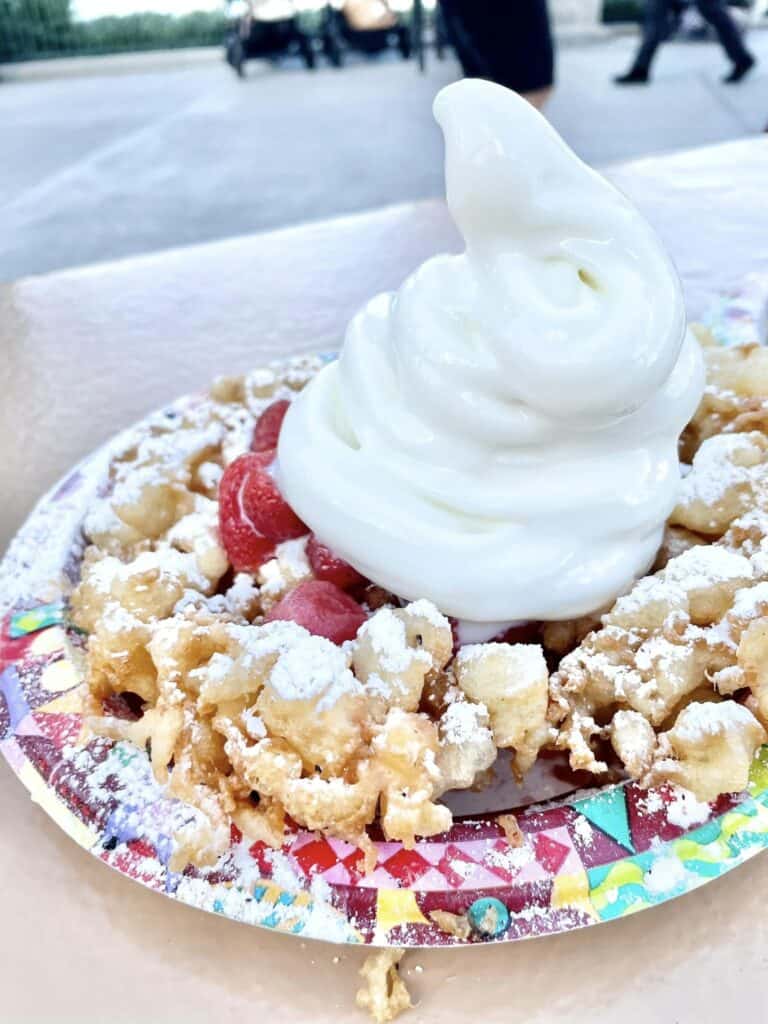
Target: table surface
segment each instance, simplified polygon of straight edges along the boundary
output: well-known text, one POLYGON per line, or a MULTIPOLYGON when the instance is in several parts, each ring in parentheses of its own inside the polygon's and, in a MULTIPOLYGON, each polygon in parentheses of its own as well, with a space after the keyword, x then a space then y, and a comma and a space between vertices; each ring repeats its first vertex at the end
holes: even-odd
MULTIPOLYGON (((202 387, 216 373, 239 371, 282 353, 337 347, 350 314, 375 291, 394 286, 430 253, 459 245, 442 203, 425 201, 317 224, 24 280, 0 289, 0 486, 0 550, 38 496, 79 457, 120 428, 180 393, 202 387)), ((244 1020, 351 1022, 365 1019, 352 1006, 363 951, 328 947, 241 926, 174 904, 123 879, 80 850, 34 805, 9 771, 0 768, 0 878, 4 879, 2 1017, 23 1022, 166 1024, 244 1020)), ((759 857, 722 879, 663 907, 587 931, 491 948, 411 953, 404 970, 419 1005, 408 1019, 424 1024, 477 1018, 506 1024, 611 1021, 678 1024, 755 1016, 765 1007, 768 922, 763 906, 768 886, 768 857, 759 857)), ((768 140, 747 140, 613 167, 608 174, 640 207, 663 235, 680 271, 691 316, 699 316, 713 293, 736 284, 748 271, 768 268, 768 140)))

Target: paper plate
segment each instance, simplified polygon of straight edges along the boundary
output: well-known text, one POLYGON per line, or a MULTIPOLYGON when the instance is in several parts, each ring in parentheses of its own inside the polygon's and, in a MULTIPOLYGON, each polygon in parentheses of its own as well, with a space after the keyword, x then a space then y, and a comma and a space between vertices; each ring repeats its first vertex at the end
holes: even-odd
MULTIPOLYGON (((557 759, 544 759, 523 792, 504 782, 485 795, 459 794, 451 802, 457 821, 450 833, 419 842, 412 851, 395 842, 377 841, 378 862, 372 875, 361 874, 361 853, 349 844, 297 829, 279 852, 245 842, 233 827, 231 850, 213 870, 169 871, 172 825, 185 808, 164 797, 152 777, 146 754, 126 744, 97 739, 84 748, 77 746, 85 637, 69 625, 66 594, 77 577, 83 515, 104 485, 111 449, 110 445, 84 461, 39 504, 9 550, 0 572, 0 750, 31 796, 73 840, 109 866, 169 898, 246 923, 330 942, 406 946, 429 946, 515 940, 604 922, 665 902, 718 877, 768 846, 768 746, 754 762, 747 792, 722 797, 703 812, 667 788, 645 792, 630 782, 597 790, 562 793, 574 784, 557 759), (485 926, 464 939, 449 936, 429 917, 435 909, 464 914, 485 926), (526 841, 522 847, 512 848, 497 817, 504 806, 514 810, 526 841), (530 800, 554 797, 549 804, 530 804, 530 800), (479 799, 485 811, 470 810, 479 799)), ((736 294, 721 301, 707 322, 722 343, 763 339, 767 279, 754 277, 736 294)))

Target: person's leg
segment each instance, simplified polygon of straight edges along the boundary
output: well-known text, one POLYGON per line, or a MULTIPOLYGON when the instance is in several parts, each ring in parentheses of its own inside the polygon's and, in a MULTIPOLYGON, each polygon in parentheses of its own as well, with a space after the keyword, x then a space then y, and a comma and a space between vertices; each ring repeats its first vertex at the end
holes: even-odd
POLYGON ((623 84, 647 81, 652 61, 659 46, 668 36, 670 20, 670 0, 647 0, 645 10, 642 41, 630 71, 626 74, 615 79, 618 84, 623 84))
POLYGON ((729 76, 729 80, 737 80, 754 64, 754 58, 746 48, 740 32, 722 0, 696 0, 697 6, 703 18, 713 26, 724 49, 734 65, 734 73, 741 72, 737 77, 729 76))
POLYGON ((488 79, 520 93, 537 105, 542 105, 554 82, 554 52, 549 22, 546 0, 503 0, 441 0, 453 43, 466 74, 488 79))
POLYGON ((475 36, 476 32, 473 16, 474 11, 471 0, 441 0, 445 28, 448 38, 461 65, 464 77, 488 77, 486 64, 479 52, 475 36))
POLYGON ((512 4, 507 4, 507 14, 489 25, 488 50, 494 54, 497 80, 520 94, 538 109, 542 108, 553 90, 555 75, 555 52, 547 4, 546 0, 517 0, 512 4))
POLYGON ((551 96, 553 90, 552 87, 548 87, 520 94, 533 106, 538 110, 542 110, 551 96))

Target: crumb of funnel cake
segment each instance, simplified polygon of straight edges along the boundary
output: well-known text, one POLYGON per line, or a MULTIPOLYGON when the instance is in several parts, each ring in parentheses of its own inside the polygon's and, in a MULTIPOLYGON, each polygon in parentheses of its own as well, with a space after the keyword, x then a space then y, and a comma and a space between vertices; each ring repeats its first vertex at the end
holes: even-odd
MULTIPOLYGON (((703 536, 681 526, 672 525, 668 523, 665 529, 663 539, 654 563, 651 569, 651 573, 655 573, 666 567, 668 562, 690 548, 699 545, 712 543, 712 538, 703 536)), ((586 634, 596 627, 597 623, 585 631, 579 640, 583 639, 586 634)), ((603 615, 610 609, 606 608, 602 613, 603 615)))
POLYGON ((610 728, 610 738, 614 750, 630 775, 634 778, 639 778, 649 770, 656 747, 656 735, 650 722, 640 712, 629 710, 619 710, 613 717, 610 728))
POLYGON ((158 539, 184 515, 193 510, 196 496, 194 489, 198 465, 216 460, 225 433, 226 425, 218 419, 212 409, 199 409, 170 419, 153 418, 144 428, 132 432, 123 451, 116 456, 111 469, 110 492, 85 519, 85 533, 92 542, 115 553, 141 543, 158 539))
POLYGON ((470 700, 482 702, 488 709, 493 736, 498 748, 514 748, 513 768, 520 777, 529 769, 541 748, 551 737, 551 731, 547 723, 548 671, 541 647, 531 644, 516 644, 491 643, 479 645, 469 645, 460 649, 455 660, 456 683, 470 700))
POLYGON ((733 521, 753 506, 758 498, 768 494, 768 437, 756 431, 747 433, 721 434, 705 439, 692 459, 691 471, 682 479, 678 503, 671 515, 669 524, 682 526, 695 533, 721 538, 733 521))
POLYGON ((388 707, 396 706, 408 711, 415 711, 418 707, 427 678, 443 669, 452 655, 453 639, 449 621, 426 601, 418 601, 397 609, 382 607, 362 625, 358 632, 357 642, 352 661, 354 671, 372 697, 378 698, 388 707))
POLYGON ((732 700, 718 703, 691 703, 681 711, 671 729, 661 734, 652 766, 642 781, 649 788, 665 782, 672 782, 690 791, 699 801, 712 801, 722 793, 739 792, 747 787, 751 765, 757 751, 767 738, 765 730, 747 708, 732 700))
POLYGON ((211 396, 217 401, 225 403, 237 403, 242 402, 245 396, 244 379, 242 376, 230 376, 220 375, 213 380, 210 390, 211 396))
POLYGON ((372 1019, 378 1024, 384 1024, 393 1020, 413 1005, 405 983, 399 974, 398 967, 406 953, 404 949, 395 948, 378 950, 368 956, 359 972, 364 983, 356 995, 356 1002, 358 1007, 369 1012, 372 1019))
POLYGON ((406 712, 398 707, 391 707, 372 744, 377 768, 382 777, 381 812, 381 826, 386 840, 400 840, 408 848, 413 848, 417 836, 425 836, 447 831, 452 825, 452 815, 447 807, 434 801, 440 791, 441 774, 437 759, 439 748, 439 736, 437 726, 423 715, 406 712))
POLYGON ((440 739, 435 761, 441 776, 439 792, 455 789, 470 788, 489 770, 496 760, 497 750, 493 735, 489 727, 489 716, 485 704, 467 701, 459 689, 455 688, 448 694, 449 700, 438 722, 440 739))
POLYGON ((216 580, 204 575, 195 554, 182 552, 169 547, 159 547, 153 551, 142 551, 127 563, 112 555, 102 556, 95 548, 88 549, 83 564, 80 582, 72 595, 71 604, 75 625, 87 632, 93 631, 109 606, 118 605, 142 621, 149 622, 168 617, 188 589, 206 595, 212 594, 216 580))
POLYGON ((717 544, 694 547, 671 559, 662 571, 639 581, 604 618, 604 626, 587 636, 581 645, 563 659, 550 681, 550 719, 558 729, 557 745, 570 751, 572 766, 598 772, 607 766, 595 753, 597 740, 609 739, 630 775, 649 785, 671 780, 692 790, 699 799, 709 799, 716 788, 725 793, 741 786, 760 733, 760 703, 765 694, 759 662, 763 650, 762 635, 768 636, 768 591, 763 584, 768 518, 752 511, 735 521, 717 544), (699 714, 722 724, 711 736, 699 737, 694 746, 685 728, 681 739, 674 722, 685 723, 696 705, 708 708, 699 714), (722 710, 724 696, 746 687, 751 690, 749 709, 728 701, 736 710, 722 710), (693 765, 698 756, 724 760, 710 772, 693 765), (729 755, 723 734, 736 744, 729 755))
POLYGON ((465 941, 471 936, 471 927, 466 915, 456 914, 447 911, 435 910, 430 912, 428 916, 444 933, 463 941, 465 941))
POLYGON ((547 622, 542 623, 540 629, 542 644, 546 652, 554 654, 561 657, 573 650, 590 632, 599 627, 602 614, 610 609, 605 607, 589 615, 580 617, 576 619, 547 622))
POLYGON ((682 460, 689 463, 704 440, 714 435, 758 431, 768 435, 768 348, 755 344, 726 347, 713 343, 704 335, 698 334, 705 359, 707 382, 702 400, 691 421, 683 433, 680 448, 682 460))
POLYGON ((254 577, 248 573, 237 573, 229 586, 222 590, 220 586, 217 593, 209 597, 193 589, 186 589, 181 598, 174 607, 174 614, 181 614, 188 610, 193 611, 206 611, 241 624, 250 623, 257 617, 261 609, 261 593, 254 577))
POLYGON ((526 838, 520 827, 516 816, 512 813, 508 813, 497 817, 496 821, 503 829, 508 842, 511 847, 516 849, 522 847, 526 838))

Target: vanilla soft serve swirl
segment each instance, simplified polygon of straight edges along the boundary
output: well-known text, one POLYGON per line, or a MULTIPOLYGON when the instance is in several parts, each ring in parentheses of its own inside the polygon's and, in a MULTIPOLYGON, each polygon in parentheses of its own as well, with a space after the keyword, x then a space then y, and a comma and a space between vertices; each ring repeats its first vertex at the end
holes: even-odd
POLYGON ((547 122, 527 102, 495 84, 469 80, 449 86, 436 97, 434 111, 446 139, 447 205, 467 244, 465 253, 433 257, 416 270, 396 292, 376 296, 352 319, 339 360, 325 367, 291 405, 279 444, 278 480, 289 503, 323 542, 372 580, 406 599, 429 598, 446 614, 479 622, 570 617, 595 609, 623 591, 652 561, 680 485, 677 439, 703 393, 703 367, 698 345, 686 330, 680 283, 656 235, 625 197, 577 159, 547 122))

